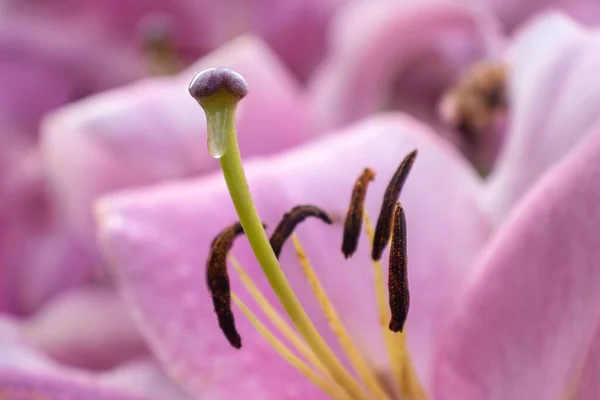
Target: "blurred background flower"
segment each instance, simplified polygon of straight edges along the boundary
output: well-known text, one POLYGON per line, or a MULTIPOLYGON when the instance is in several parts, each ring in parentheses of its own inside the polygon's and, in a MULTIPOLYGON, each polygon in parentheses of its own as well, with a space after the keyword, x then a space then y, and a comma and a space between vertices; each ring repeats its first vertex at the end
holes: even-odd
MULTIPOLYGON (((153 398, 186 398, 162 373, 154 358, 161 347, 141 326, 139 313, 126 308, 98 249, 93 206, 101 196, 144 187, 155 194, 175 181, 202 186, 202 178, 219 167, 206 153, 204 116, 187 93, 187 84, 198 70, 217 65, 235 69, 246 77, 252 93, 239 105, 238 120, 242 153, 248 159, 265 158, 385 112, 407 114, 455 148, 478 174, 478 202, 492 233, 500 230, 524 197, 543 175, 594 132, 599 114, 600 86, 594 76, 600 65, 600 7, 595 0, 480 1, 460 0, 375 0, 266 0, 209 2, 202 0, 84 0, 0 0, 0 307, 6 327, 1 333, 0 368, 12 370, 11 375, 0 375, 0 389, 23 376, 37 376, 36 387, 47 387, 49 380, 73 393, 91 384, 104 400, 129 386, 129 395, 153 398), (138 390, 153 380, 166 391, 138 390), (553 9, 565 14, 548 14, 553 9)), ((170 367, 171 378, 180 370, 170 367)))

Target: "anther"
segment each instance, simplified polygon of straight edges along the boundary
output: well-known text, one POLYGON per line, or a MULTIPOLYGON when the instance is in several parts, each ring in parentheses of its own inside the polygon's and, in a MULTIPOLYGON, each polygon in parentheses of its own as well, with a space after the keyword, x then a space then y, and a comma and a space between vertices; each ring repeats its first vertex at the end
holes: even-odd
POLYGON ((408 313, 410 301, 408 284, 407 261, 406 220, 402 205, 398 202, 395 207, 393 219, 393 230, 391 247, 389 257, 389 275, 388 279, 389 303, 391 314, 389 329, 394 332, 402 332, 408 313))
POLYGON ((233 314, 231 308, 231 293, 226 261, 228 253, 233 245, 234 239, 238 236, 243 233, 243 228, 239 222, 226 228, 218 234, 212 242, 207 265, 207 283, 210 291, 215 312, 217 315, 219 326, 227 339, 232 346, 237 349, 241 348, 241 338, 236 328, 233 314))
POLYGON ((273 233, 270 239, 270 243, 277 258, 279 258, 282 248, 286 240, 291 236, 297 225, 309 217, 315 217, 328 224, 332 224, 333 221, 329 214, 316 206, 310 205, 301 205, 293 208, 285 214, 273 233))
POLYGON ((345 219, 343 236, 342 251, 346 259, 353 255, 357 248, 361 230, 364 210, 364 205, 367 189, 369 182, 373 181, 375 177, 374 171, 366 167, 361 175, 360 175, 355 184, 352 192, 350 205, 345 219))
POLYGON ((378 219, 376 225, 375 234, 373 242, 372 255, 372 259, 376 261, 380 260, 383 252, 389 240, 391 232, 391 227, 395 204, 398 200, 402 189, 418 153, 416 149, 405 157, 387 186, 378 219))

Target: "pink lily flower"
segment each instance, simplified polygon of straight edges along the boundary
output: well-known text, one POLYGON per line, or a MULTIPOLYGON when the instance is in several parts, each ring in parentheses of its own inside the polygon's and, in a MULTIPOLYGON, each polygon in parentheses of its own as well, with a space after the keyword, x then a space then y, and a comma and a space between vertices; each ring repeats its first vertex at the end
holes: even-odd
MULTIPOLYGON (((376 215, 386 181, 405 153, 417 147, 420 154, 401 196, 408 220, 408 249, 411 307, 406 327, 409 350, 428 399, 552 399, 593 399, 598 393, 596 355, 600 317, 597 307, 600 279, 594 268, 600 247, 596 241, 600 219, 597 189, 600 178, 600 125, 596 124, 597 110, 581 106, 581 98, 596 95, 588 76, 576 71, 593 71, 599 44, 597 33, 586 31, 557 14, 541 18, 521 34, 509 52, 511 106, 509 139, 499 162, 499 172, 484 183, 453 147, 424 125, 403 114, 379 115, 296 149, 245 164, 257 208, 268 226, 274 226, 285 211, 298 204, 316 203, 338 219, 331 227, 309 221, 297 233, 328 295, 360 353, 377 377, 392 378, 392 371, 380 330, 368 243, 364 240, 351 260, 344 260, 339 248, 343 231, 339 219, 345 214, 353 179, 368 165, 378 173, 370 188, 365 210, 372 216, 376 215), (492 207, 487 193, 498 184, 510 189, 501 209, 492 207), (523 168, 518 178, 503 179, 504 163, 523 168), (550 108, 561 106, 558 113, 541 112, 539 98, 550 108), (555 123, 540 124, 544 117, 555 123), (573 60, 573 48, 581 56, 573 60), (547 94, 559 90, 562 96, 547 94)), ((235 318, 244 343, 240 352, 231 348, 220 333, 205 287, 205 265, 211 240, 222 228, 237 219, 221 176, 217 175, 124 192, 106 197, 98 203, 99 237, 118 278, 119 287, 154 353, 172 378, 192 396, 208 399, 233 398, 281 399, 328 398, 280 358, 240 314, 235 318)), ((300 268, 294 248, 288 243, 279 259, 296 295, 336 355, 343 356, 300 268)), ((240 238, 232 252, 265 293, 267 285, 246 242, 240 238)), ((237 275, 230 274, 232 291, 249 306, 253 302, 237 275)))
POLYGON ((599 63, 600 36, 597 32, 584 30, 560 15, 550 15, 533 24, 529 34, 513 52, 514 77, 512 90, 514 109, 508 141, 484 193, 483 204, 499 229, 477 262, 479 273, 473 276, 457 304, 447 336, 439 343, 433 392, 436 399, 524 399, 528 398, 594 400, 600 393, 597 380, 600 315, 596 306, 600 281, 596 266, 599 248, 596 242, 599 213, 597 208, 600 173, 596 160, 600 150, 600 122, 598 110, 581 104, 595 104, 598 97, 592 72, 599 63), (525 62, 534 51, 537 57, 534 63, 525 62), (563 81, 557 87, 551 83, 563 81))

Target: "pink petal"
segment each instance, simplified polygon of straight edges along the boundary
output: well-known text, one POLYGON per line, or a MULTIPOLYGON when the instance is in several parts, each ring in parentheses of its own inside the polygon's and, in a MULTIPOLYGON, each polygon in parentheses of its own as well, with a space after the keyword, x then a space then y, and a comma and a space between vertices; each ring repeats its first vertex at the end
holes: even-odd
POLYGON ((492 56, 498 52, 500 44, 494 21, 484 14, 449 2, 357 2, 340 14, 332 28, 330 53, 311 83, 312 109, 317 126, 325 130, 339 126, 384 109, 402 109, 428 122, 437 122, 437 104, 444 92, 450 88, 464 69, 479 59, 492 56))
MULTIPOLYGON (((1 119, 7 119, 14 128, 36 134, 39 120, 44 113, 66 102, 106 88, 127 82, 143 74, 144 67, 132 41, 126 41, 111 28, 105 15, 96 7, 89 1, 78 3, 55 1, 40 3, 3 1, 0 5, 0 53, 3 61, 0 65, 3 81, 0 103, 7 112, 1 119)), ((122 13, 115 13, 114 8, 109 20, 115 21, 122 13)), ((129 20, 130 29, 136 25, 129 20)))
POLYGON ((38 399, 53 400, 61 400, 67 398, 74 398, 90 400, 137 400, 150 399, 135 396, 131 396, 125 393, 111 390, 107 390, 92 384, 82 384, 64 379, 43 377, 19 371, 5 370, 0 370, 0 393, 3 397, 15 400, 34 400, 38 399))
POLYGON ((98 377, 98 381, 108 388, 125 389, 136 394, 164 400, 190 400, 191 398, 186 395, 167 377, 154 360, 141 360, 121 366, 110 372, 105 373, 98 377))
POLYGON ((478 2, 479 4, 483 3, 492 10, 509 30, 513 30, 526 21, 537 14, 548 10, 557 9, 565 12, 582 22, 592 25, 600 22, 600 4, 594 0, 532 0, 528 1, 512 0, 488 0, 484 2, 478 2))
POLYGON ((56 210, 49 191, 44 180, 42 164, 38 153, 27 149, 3 147, 1 152, 2 158, 0 165, 0 310, 11 313, 22 314, 32 313, 42 304, 57 293, 78 284, 88 277, 91 267, 91 260, 65 226, 56 210))
MULTIPOLYGON (((99 374, 64 366, 56 363, 29 346, 23 339, 23 326, 19 321, 0 318, 0 394, 16 396, 21 393, 7 386, 10 381, 3 381, 6 374, 21 380, 22 386, 18 389, 24 389, 26 384, 36 386, 41 390, 54 390, 52 385, 65 386, 64 390, 78 390, 82 389, 104 393, 110 392, 127 394, 127 399, 134 395, 149 399, 160 400, 183 400, 188 399, 162 372, 153 360, 142 360, 121 366, 117 369, 99 374), (8 390, 14 390, 9 393, 4 392, 8 390)), ((43 392, 48 395, 54 393, 43 392)), ((33 400, 40 397, 32 397, 33 400)))
POLYGON ((48 303, 25 324, 22 329, 23 336, 30 345, 61 363, 76 366, 93 369, 106 369, 117 365, 133 357, 147 353, 146 346, 120 300, 112 289, 87 287, 73 290, 48 303))
POLYGON ((32 65, 13 60, 0 60, 0 85, 3 89, 0 95, 0 125, 5 132, 1 134, 9 134, 8 130, 15 130, 11 134, 35 137, 41 117, 50 109, 55 108, 69 101, 72 95, 70 84, 59 78, 53 71, 49 71, 41 65, 32 65), (40 91, 46 94, 40 97, 40 91))
MULTIPOLYGON (((291 70, 303 80, 309 78, 321 61, 328 49, 328 44, 325 38, 329 29, 331 19, 347 0, 288 0, 284 2, 257 0, 249 7, 253 17, 251 31, 263 38, 277 53, 291 70)), ((235 7, 239 7, 239 3, 245 3, 245 1, 235 0, 235 7)), ((229 7, 226 12, 230 12, 234 7, 229 7)))
MULTIPOLYGON (((339 222, 345 213, 354 181, 365 166, 373 167, 379 174, 371 189, 366 208, 376 218, 385 186, 404 155, 415 148, 419 148, 419 156, 402 198, 408 215, 412 305, 408 328, 420 369, 427 375, 429 364, 429 349, 450 304, 468 275, 474 256, 487 237, 487 225, 478 212, 479 181, 473 172, 447 144, 443 143, 423 125, 401 115, 387 115, 358 124, 327 138, 278 156, 248 163, 246 169, 261 218, 272 228, 293 205, 311 203, 323 207, 338 219, 333 227, 310 221, 298 230, 307 252, 340 314, 365 355, 383 374, 389 368, 378 324, 368 247, 365 240, 356 255, 345 264, 340 250, 342 234, 339 222)), ((210 242, 219 230, 237 220, 221 175, 216 174, 201 180, 124 193, 101 201, 99 209, 100 235, 108 256, 116 268, 124 293, 156 353, 176 380, 195 394, 203 394, 203 398, 236 398, 242 395, 264 399, 320 398, 308 382, 278 358, 238 312, 237 322, 244 342, 241 352, 231 349, 219 331, 205 285, 205 265, 210 242)), ((283 267, 303 304, 331 344, 332 337, 300 270, 292 248, 287 244, 281 257, 283 267)), ((233 252, 263 288, 267 285, 244 239, 239 239, 233 252)), ((232 287, 243 298, 247 298, 236 276, 231 275, 232 287)))
POLYGON ((600 270, 598 266, 600 251, 598 240, 600 233, 600 164, 600 129, 596 129, 593 135, 547 173, 521 203, 489 246, 480 264, 480 273, 474 277, 441 344, 436 365, 435 400, 454 399, 468 400, 533 399, 557 400, 566 398, 569 385, 576 383, 600 323, 600 270))
POLYGON ((4 127, 11 126, 29 133, 37 133, 39 121, 43 114, 63 104, 103 90, 127 83, 148 73, 148 57, 143 52, 149 36, 166 31, 179 58, 185 66, 243 32, 252 32, 264 38, 267 42, 300 77, 306 79, 324 54, 327 45, 323 38, 332 15, 342 0, 289 0, 284 2, 233 0, 222 0, 218 2, 167 0, 148 0, 124 4, 117 0, 72 2, 68 0, 49 0, 42 2, 3 1, 0 5, 0 84, 3 89, 0 95, 0 121, 4 127))
POLYGON ((582 370, 574 380, 574 400, 594 400, 600 398, 600 385, 598 381, 598 376, 600 376, 600 330, 597 330, 593 342, 587 355, 587 359, 582 366, 582 370))
POLYGON ((90 242, 93 237, 93 224, 91 214, 91 204, 99 195, 127 187, 132 187, 208 172, 218 167, 218 162, 210 157, 205 149, 205 118, 203 112, 187 92, 187 87, 195 73, 205 68, 220 65, 235 69, 244 75, 252 93, 239 107, 239 125, 241 132, 241 149, 249 156, 267 154, 298 144, 309 136, 306 124, 304 104, 298 85, 271 51, 259 39, 243 36, 201 60, 176 77, 151 79, 93 97, 62 109, 49 118, 44 125, 43 148, 51 181, 69 222, 90 242))
POLYGON ((520 34, 510 50, 512 65, 512 75, 509 82, 511 120, 505 146, 501 153, 490 179, 484 202, 495 221, 500 223, 520 198, 548 168, 565 156, 575 144, 585 137, 600 115, 597 105, 600 100, 600 86, 595 74, 600 66, 600 35, 580 28, 561 14, 551 14, 539 18, 520 34))

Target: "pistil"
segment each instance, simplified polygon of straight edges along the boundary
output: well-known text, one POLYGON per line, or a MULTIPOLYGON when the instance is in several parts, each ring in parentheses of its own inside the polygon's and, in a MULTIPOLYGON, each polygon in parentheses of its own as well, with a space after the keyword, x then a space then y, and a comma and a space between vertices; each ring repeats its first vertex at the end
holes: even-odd
POLYGON ((367 398, 363 390, 348 371, 343 366, 317 330, 303 308, 282 271, 262 224, 253 202, 243 168, 237 138, 234 115, 237 102, 247 94, 247 84, 239 74, 225 68, 216 68, 200 72, 192 81, 189 88, 190 93, 204 109, 207 117, 209 141, 209 151, 211 151, 211 139, 215 147, 213 156, 220 157, 221 168, 235 208, 254 254, 273 290, 292 321, 313 351, 331 373, 332 377, 354 397, 360 399, 367 398))

